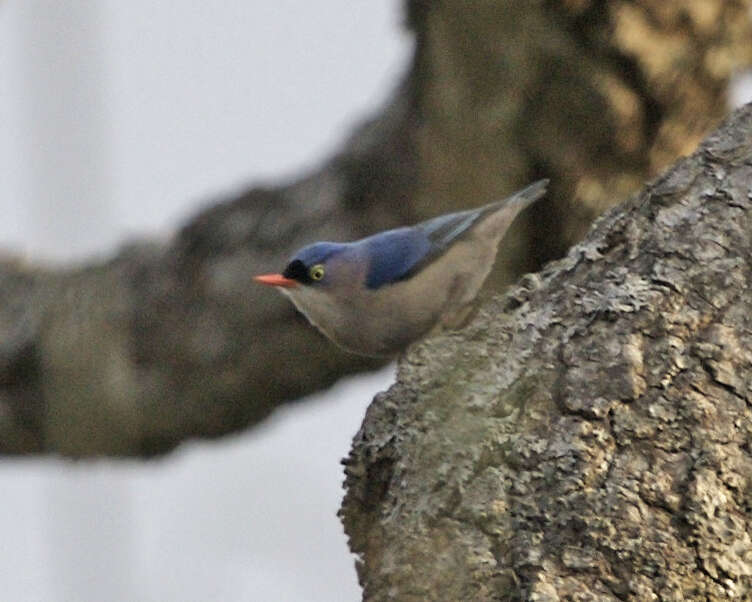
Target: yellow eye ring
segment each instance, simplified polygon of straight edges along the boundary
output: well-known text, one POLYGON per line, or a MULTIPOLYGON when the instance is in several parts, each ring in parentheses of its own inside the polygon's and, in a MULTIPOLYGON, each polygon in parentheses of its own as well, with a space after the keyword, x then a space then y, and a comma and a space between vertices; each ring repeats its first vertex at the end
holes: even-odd
POLYGON ((325 271, 323 264, 318 264, 311 267, 309 271, 309 274, 312 280, 316 281, 320 281, 324 277, 325 271))

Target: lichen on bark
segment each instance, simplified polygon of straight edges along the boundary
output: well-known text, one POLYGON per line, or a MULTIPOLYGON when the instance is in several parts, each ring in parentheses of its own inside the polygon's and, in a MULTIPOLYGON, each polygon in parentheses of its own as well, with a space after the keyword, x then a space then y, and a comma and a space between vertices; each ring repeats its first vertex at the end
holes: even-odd
POLYGON ((643 192, 599 218, 584 241, 573 248, 565 258, 526 278, 505 295, 493 299, 466 330, 439 336, 414 347, 400 362, 396 385, 373 401, 346 462, 346 493, 341 512, 367 600, 752 600, 752 309, 752 104, 736 112, 692 154, 647 186, 643 192))

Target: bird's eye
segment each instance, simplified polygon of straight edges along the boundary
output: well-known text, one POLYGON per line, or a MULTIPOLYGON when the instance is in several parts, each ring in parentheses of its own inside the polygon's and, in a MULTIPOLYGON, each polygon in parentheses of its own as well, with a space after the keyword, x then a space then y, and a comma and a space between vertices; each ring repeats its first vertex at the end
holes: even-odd
POLYGON ((325 271, 323 264, 318 264, 311 267, 309 273, 312 280, 316 281, 320 281, 324 277, 325 271))

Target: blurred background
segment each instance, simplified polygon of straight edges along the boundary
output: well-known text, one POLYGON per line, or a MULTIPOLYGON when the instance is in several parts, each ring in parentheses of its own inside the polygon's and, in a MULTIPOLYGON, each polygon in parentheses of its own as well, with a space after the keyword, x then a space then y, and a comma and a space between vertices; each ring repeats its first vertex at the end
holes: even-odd
MULTIPOLYGON (((315 2, 194 2, 5 0, 0 6, 0 249, 40 261, 67 263, 113 252, 119 242, 132 236, 161 237, 207 202, 257 182, 274 182, 317 165, 333 152, 352 126, 377 109, 403 74, 411 54, 411 41, 401 27, 402 1, 322 0, 315 2)), ((0 590, 2 599, 23 602, 266 600, 295 601, 356 600, 360 595, 351 557, 336 513, 342 496, 340 463, 374 393, 387 387, 393 379, 393 366, 368 376, 346 381, 306 403, 280 410, 268 422, 244 435, 185 445, 160 461, 67 461, 40 458, 0 460, 0 590)))

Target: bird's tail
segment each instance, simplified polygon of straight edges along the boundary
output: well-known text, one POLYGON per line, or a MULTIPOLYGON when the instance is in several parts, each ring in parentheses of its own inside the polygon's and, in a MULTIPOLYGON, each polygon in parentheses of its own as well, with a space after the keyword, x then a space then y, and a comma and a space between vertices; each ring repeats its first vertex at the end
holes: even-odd
POLYGON ((493 213, 499 209, 504 208, 515 209, 515 214, 521 211, 543 196, 546 192, 549 183, 549 179, 542 179, 537 181, 525 188, 502 200, 493 202, 482 209, 483 214, 493 213))
POLYGON ((487 236, 498 243, 518 214, 524 209, 540 198, 545 194, 549 179, 544 179, 538 181, 506 198, 488 205, 479 210, 476 231, 482 236, 487 236))

